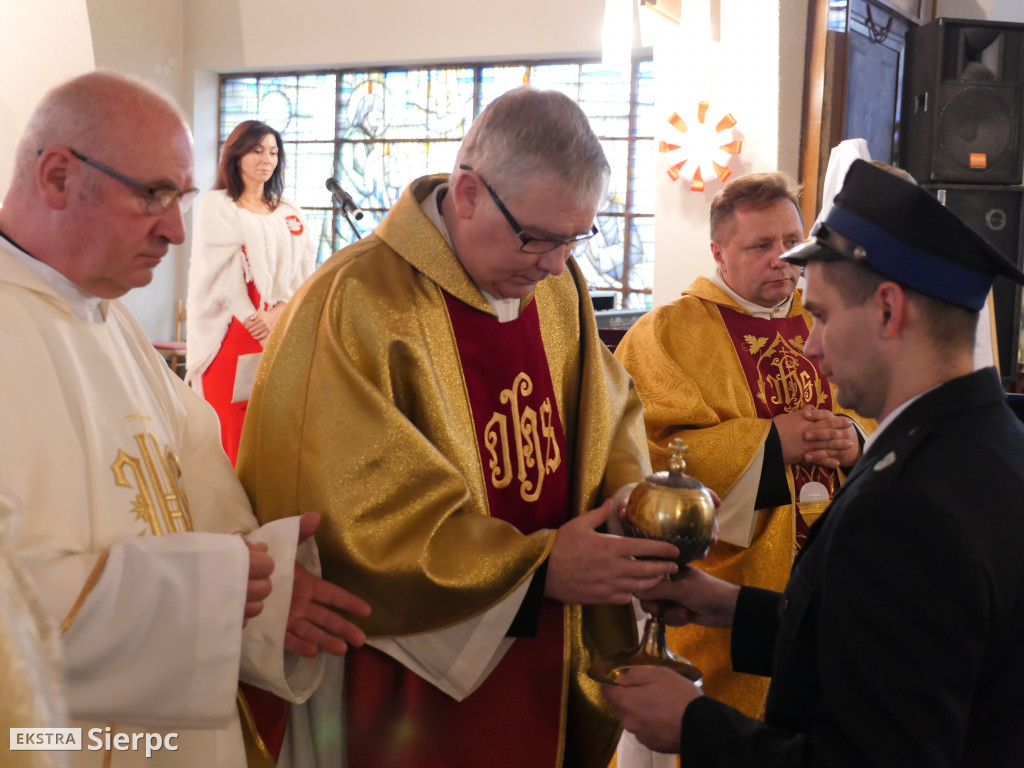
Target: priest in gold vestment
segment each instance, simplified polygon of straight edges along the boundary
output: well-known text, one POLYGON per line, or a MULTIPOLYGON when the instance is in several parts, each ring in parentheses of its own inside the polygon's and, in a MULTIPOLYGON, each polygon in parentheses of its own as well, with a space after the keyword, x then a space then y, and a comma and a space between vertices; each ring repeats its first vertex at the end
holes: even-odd
POLYGON ((584 674, 593 658, 612 655, 636 641, 631 596, 642 583, 654 585, 677 566, 636 556, 671 557, 676 548, 662 542, 634 540, 602 532, 617 499, 649 472, 640 402, 628 376, 598 338, 587 289, 570 253, 597 233, 593 221, 610 172, 601 147, 580 107, 562 94, 523 87, 491 102, 467 133, 451 176, 423 177, 410 185, 373 234, 332 256, 299 291, 270 338, 251 398, 237 467, 259 515, 293 514, 310 507, 324 514, 318 539, 326 576, 365 596, 374 611, 364 623, 369 645, 328 676, 309 705, 293 708, 282 762, 306 766, 453 768, 606 767, 620 731, 595 683, 584 674))
MULTIPOLYGON (((667 468, 667 443, 680 436, 688 443, 687 471, 719 494, 719 542, 699 567, 730 582, 782 590, 796 552, 808 529, 837 490, 847 468, 859 457, 862 429, 873 425, 852 414, 840 415, 828 381, 802 351, 811 323, 796 288, 799 269, 780 261, 778 256, 804 239, 796 186, 780 172, 735 178, 718 193, 711 206, 711 248, 718 268, 712 278, 698 278, 678 299, 643 316, 624 337, 615 353, 634 379, 644 405, 647 434, 654 470, 667 468)), ((769 679, 732 672, 729 654, 729 631, 693 626, 669 629, 669 645, 703 669, 705 692, 753 717, 761 716, 769 679)))

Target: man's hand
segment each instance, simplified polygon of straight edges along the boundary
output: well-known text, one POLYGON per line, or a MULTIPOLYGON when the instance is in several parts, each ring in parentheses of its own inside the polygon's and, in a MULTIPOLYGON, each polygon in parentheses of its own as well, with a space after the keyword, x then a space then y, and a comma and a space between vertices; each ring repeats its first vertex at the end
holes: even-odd
POLYGON ((859 456, 860 446, 852 420, 825 410, 807 406, 796 411, 772 418, 780 439, 785 464, 809 463, 831 468, 851 465, 859 456))
POLYGON ((264 606, 264 601, 271 593, 272 589, 271 576, 275 565, 273 559, 268 553, 268 547, 266 543, 245 543, 249 551, 249 570, 246 603, 243 616, 243 627, 247 625, 248 620, 260 614, 264 606))
POLYGON ((665 542, 600 533, 597 529, 607 522, 613 513, 613 503, 609 499, 603 505, 567 522, 559 528, 549 557, 545 591, 545 596, 572 604, 624 604, 630 601, 634 593, 649 589, 679 569, 673 561, 678 555, 678 548, 665 542), (660 559, 638 561, 639 557, 660 559))
POLYGON ((709 627, 727 628, 732 626, 739 591, 739 587, 691 567, 686 567, 679 578, 672 581, 659 583, 651 589, 638 595, 643 609, 650 613, 660 612, 665 622, 672 626, 680 626, 691 623, 709 627))
MULTIPOLYGON (((362 617, 369 616, 371 609, 367 603, 344 589, 312 574, 296 561, 294 565, 294 580, 285 641, 285 650, 304 657, 311 657, 322 651, 339 656, 344 654, 350 645, 361 646, 365 641, 365 634, 358 626, 342 617, 336 610, 344 610, 362 617)), ((308 512, 300 518, 299 543, 303 542, 313 534, 320 521, 320 516, 314 512, 308 512)))
POLYGON ((603 685, 602 691, 625 729, 633 733, 641 743, 654 751, 671 754, 680 752, 681 722, 687 706, 703 694, 692 682, 667 668, 655 666, 635 666, 619 674, 616 685, 603 685))

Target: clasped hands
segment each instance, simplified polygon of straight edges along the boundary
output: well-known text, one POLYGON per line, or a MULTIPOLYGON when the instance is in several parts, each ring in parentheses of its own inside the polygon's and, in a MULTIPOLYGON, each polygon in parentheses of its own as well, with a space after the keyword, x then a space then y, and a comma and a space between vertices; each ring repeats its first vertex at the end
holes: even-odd
MULTIPOLYGON (((370 615, 370 607, 366 602, 344 589, 312 574, 299 563, 295 561, 293 586, 284 649, 299 656, 312 657, 321 651, 336 655, 343 655, 350 645, 361 646, 365 641, 365 634, 360 628, 340 615, 338 609, 363 617, 370 615)), ((274 569, 274 562, 265 543, 246 543, 249 550, 249 575, 244 616, 244 624, 263 610, 265 600, 272 592, 271 575, 274 569)), ((320 516, 314 512, 308 512, 300 517, 298 541, 300 545, 313 534, 320 521, 320 516)))
POLYGON ((285 302, 281 302, 265 310, 258 310, 248 317, 245 321, 244 326, 254 338, 264 345, 285 306, 285 302))
POLYGON ((787 465, 801 463, 816 464, 827 468, 850 467, 860 456, 860 444, 853 421, 843 416, 808 405, 796 411, 776 416, 772 420, 778 433, 782 447, 783 459, 787 465))

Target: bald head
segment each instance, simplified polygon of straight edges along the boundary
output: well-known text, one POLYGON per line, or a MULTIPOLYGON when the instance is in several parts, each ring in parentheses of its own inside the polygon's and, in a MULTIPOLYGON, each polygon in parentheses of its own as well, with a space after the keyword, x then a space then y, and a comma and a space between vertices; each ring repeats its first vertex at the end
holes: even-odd
POLYGON ((55 145, 70 146, 87 155, 105 158, 108 149, 115 148, 128 136, 138 130, 142 120, 159 120, 176 124, 188 131, 187 120, 178 106, 166 96, 143 80, 111 71, 95 71, 72 79, 51 89, 39 103, 29 119, 18 145, 15 164, 14 186, 28 182, 34 173, 38 150, 55 145))
POLYGON ((193 158, 191 133, 178 106, 143 81, 103 70, 75 78, 49 91, 35 110, 18 145, 14 179, 0 211, 0 230, 32 257, 56 269, 85 292, 103 298, 116 298, 151 281, 153 272, 173 244, 182 244, 185 236, 183 202, 193 197, 193 158))

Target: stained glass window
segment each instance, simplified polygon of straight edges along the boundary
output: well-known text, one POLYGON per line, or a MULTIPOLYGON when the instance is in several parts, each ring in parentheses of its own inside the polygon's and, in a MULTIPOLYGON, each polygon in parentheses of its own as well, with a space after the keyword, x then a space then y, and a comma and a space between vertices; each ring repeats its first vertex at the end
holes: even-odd
POLYGON ((282 134, 286 153, 285 196, 302 207, 320 238, 319 260, 374 229, 410 181, 425 174, 451 172, 459 144, 476 114, 495 97, 524 83, 564 92, 580 104, 602 142, 613 171, 607 196, 597 215, 599 233, 577 259, 592 290, 615 292, 617 308, 649 308, 654 275, 653 62, 641 57, 628 76, 610 72, 594 61, 497 64, 410 69, 347 70, 277 74, 222 75, 220 83, 220 144, 241 120, 265 120, 282 134), (333 176, 365 214, 358 223, 344 217, 324 185, 333 176))

